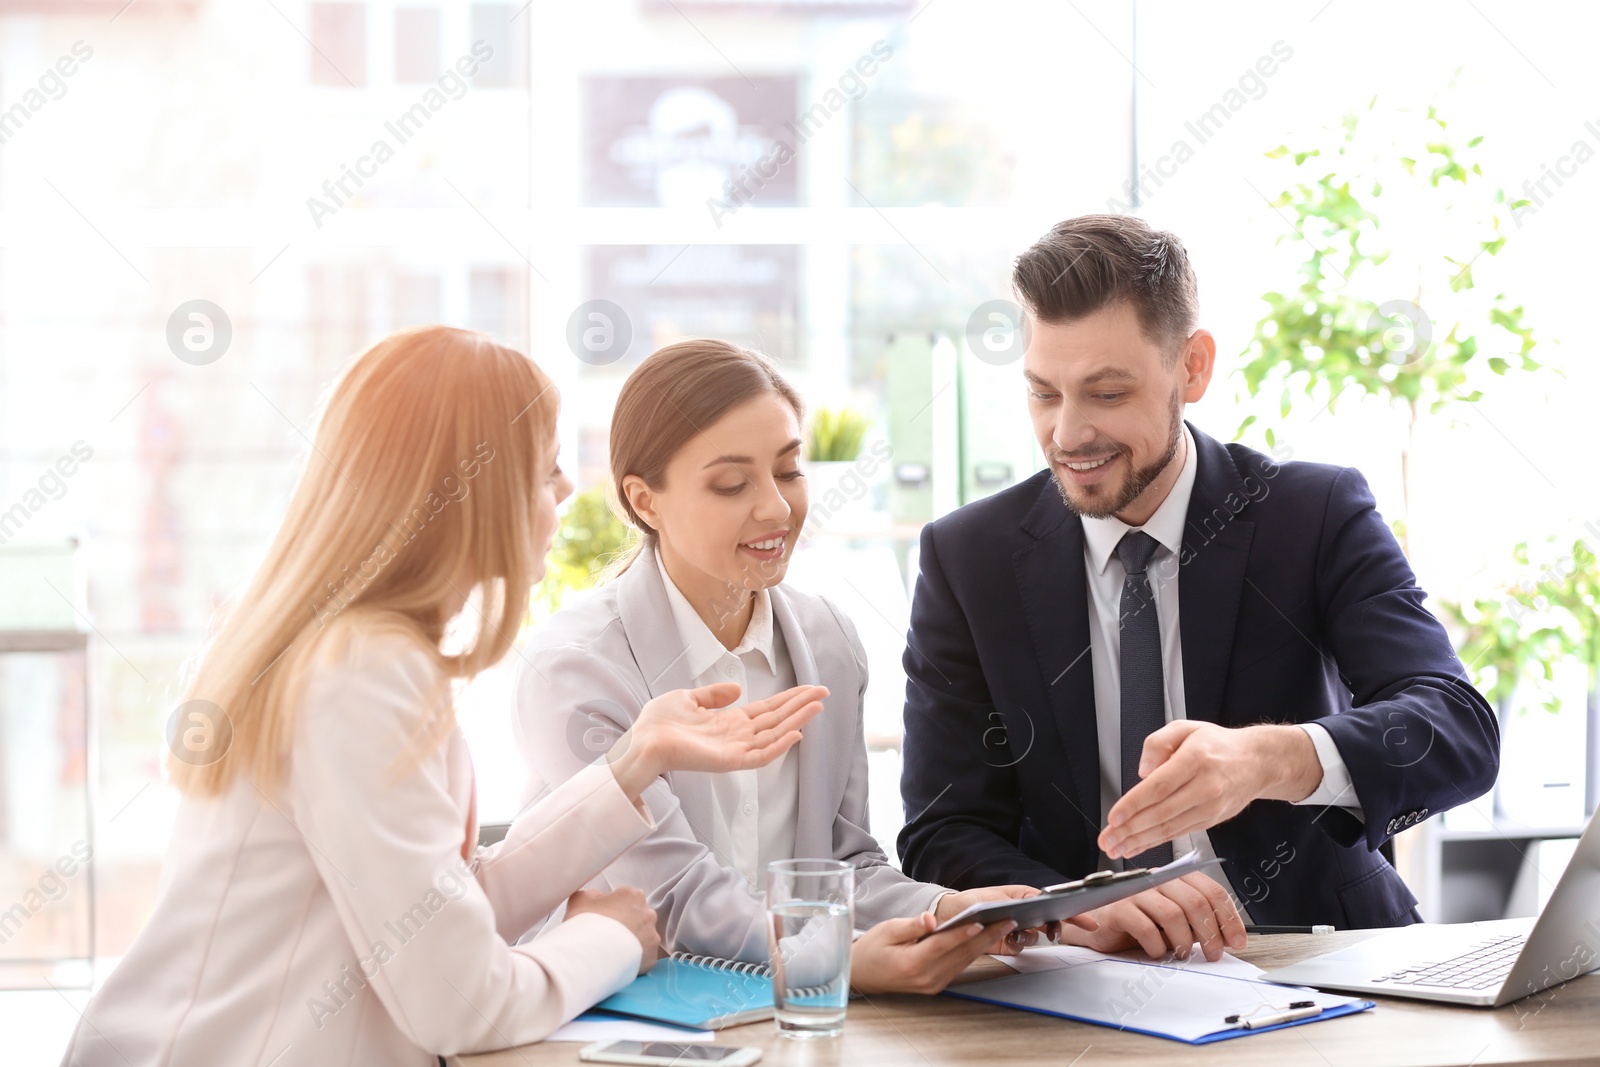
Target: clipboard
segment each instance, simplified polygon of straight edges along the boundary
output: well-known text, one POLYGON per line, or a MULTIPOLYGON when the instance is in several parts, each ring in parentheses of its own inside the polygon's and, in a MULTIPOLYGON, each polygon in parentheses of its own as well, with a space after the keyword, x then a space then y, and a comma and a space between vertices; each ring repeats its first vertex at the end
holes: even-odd
POLYGON ((1050 887, 1038 895, 1022 899, 986 902, 973 905, 939 925, 934 933, 972 922, 987 924, 1015 920, 1019 929, 1031 929, 1096 909, 1188 874, 1203 871, 1221 865, 1222 859, 1199 860, 1197 849, 1159 868, 1138 868, 1122 872, 1100 871, 1078 880, 1050 887))
POLYGON ((1024 973, 952 987, 941 994, 1197 1045, 1212 1043, 1342 1017, 1375 1008, 1374 1001, 1193 970, 1180 963, 1144 963, 1113 956, 1103 956, 1097 960, 1053 970, 1024 973), (1312 1009, 1299 1013, 1282 1011, 1296 1001, 1312 1009))

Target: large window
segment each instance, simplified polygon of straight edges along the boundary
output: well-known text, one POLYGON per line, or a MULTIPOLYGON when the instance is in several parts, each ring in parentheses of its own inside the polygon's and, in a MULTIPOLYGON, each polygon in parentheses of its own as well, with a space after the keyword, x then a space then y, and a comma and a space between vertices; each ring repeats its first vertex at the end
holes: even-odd
MULTIPOLYGON (((907 592, 921 523, 1037 470, 1016 361, 979 358, 970 338, 994 332, 1013 257, 1058 219, 1093 211, 1134 212, 1182 235, 1199 272, 1203 322, 1219 339, 1217 379, 1189 415, 1201 429, 1230 440, 1247 412, 1261 416, 1243 439, 1260 447, 1267 426, 1295 458, 1362 467, 1387 519, 1409 508, 1413 561, 1434 598, 1469 598, 1516 577, 1511 546, 1558 536, 1595 545, 1600 499, 1585 428, 1599 373, 1585 236, 1600 230, 1591 11, 1339 3, 1207 5, 1026 0, 831 3, 632 0, 528 4, 433 0, 190 4, 139 0, 110 22, 118 4, 0 4, 0 227, 0 509, 6 541, 80 542, 81 616, 94 624, 88 699, 99 721, 97 759, 54 776, 64 790, 96 767, 101 952, 121 952, 149 909, 175 800, 159 779, 164 730, 209 627, 246 580, 278 522, 328 384, 346 360, 392 329, 435 320, 483 330, 531 353, 563 391, 562 449, 582 488, 604 478, 610 410, 626 372, 656 346, 694 334, 722 336, 769 352, 815 407, 854 407, 892 452, 858 502, 827 518, 791 579, 840 602, 868 642, 875 829, 890 850, 899 816, 895 767, 907 592), (1479 290, 1522 304, 1552 375, 1507 375, 1479 398, 1412 427, 1353 397, 1333 411, 1243 393, 1237 370, 1271 294, 1299 284, 1311 247, 1280 199, 1300 178, 1277 147, 1325 146, 1349 114, 1402 141, 1429 125, 1431 106, 1518 208, 1498 251, 1471 264, 1479 290), (224 313, 226 342, 210 363, 180 353, 198 300, 224 313), (27 495, 78 441, 91 451, 59 494, 27 495)), ((504 674, 463 698, 487 818, 514 812, 527 786, 505 737, 504 674)), ((1371 243, 1412 240, 1415 211, 1389 211, 1371 243)), ((1415 299, 1415 278, 1390 275, 1363 299, 1415 299)), ((4 819, 26 821, 21 777, 2 790, 4 819)), ((1469 230, 1451 222, 1424 244, 1469 230)))
POLYGON ((345 2, 316 2, 311 5, 311 30, 310 34, 312 83, 321 86, 360 88, 367 84, 367 7, 365 3, 345 2))
POLYGON ((431 81, 439 76, 443 63, 441 48, 442 44, 442 11, 437 7, 400 7, 395 10, 395 82, 413 84, 431 81))

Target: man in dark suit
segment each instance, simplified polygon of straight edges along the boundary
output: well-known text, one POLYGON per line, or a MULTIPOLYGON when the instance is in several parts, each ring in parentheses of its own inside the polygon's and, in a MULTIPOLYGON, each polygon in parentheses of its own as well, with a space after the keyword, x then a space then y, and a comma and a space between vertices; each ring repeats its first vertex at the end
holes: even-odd
POLYGON ((1100 931, 1067 936, 1106 950, 1138 943, 1153 954, 1187 951, 1198 939, 1209 957, 1244 943, 1236 901, 1254 923, 1381 927, 1418 921, 1414 897, 1379 848, 1401 829, 1488 790, 1498 770, 1498 727, 1488 704, 1472 687, 1359 471, 1311 463, 1285 463, 1237 444, 1222 444, 1184 422, 1183 407, 1202 398, 1212 375, 1216 342, 1197 322, 1195 277, 1178 239, 1129 217, 1089 216, 1062 222, 1018 259, 1013 280, 1032 330, 1022 364, 1032 422, 1049 469, 925 527, 908 641, 903 794, 908 820, 898 841, 906 873, 954 887, 1017 883, 1045 886, 1124 864, 1150 866, 1191 848, 1226 860, 1215 876, 1192 875, 1099 912, 1100 931))

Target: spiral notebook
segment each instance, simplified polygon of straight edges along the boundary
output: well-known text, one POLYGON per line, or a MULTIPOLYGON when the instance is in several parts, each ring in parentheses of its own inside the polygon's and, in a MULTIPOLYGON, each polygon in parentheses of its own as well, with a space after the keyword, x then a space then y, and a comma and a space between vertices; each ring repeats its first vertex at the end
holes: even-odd
POLYGON ((774 1015, 771 967, 679 952, 663 959, 627 986, 593 1007, 598 1011, 697 1029, 719 1029, 767 1019, 774 1015))

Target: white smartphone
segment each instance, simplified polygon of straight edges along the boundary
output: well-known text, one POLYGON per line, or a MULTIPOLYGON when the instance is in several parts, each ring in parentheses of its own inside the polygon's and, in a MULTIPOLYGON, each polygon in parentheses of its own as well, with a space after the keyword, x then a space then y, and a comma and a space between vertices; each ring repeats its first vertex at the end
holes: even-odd
POLYGON ((738 1047, 656 1041, 616 1040, 588 1045, 580 1051, 580 1061, 676 1067, 687 1064, 718 1064, 724 1067, 746 1067, 761 1060, 762 1050, 755 1047, 738 1047))

